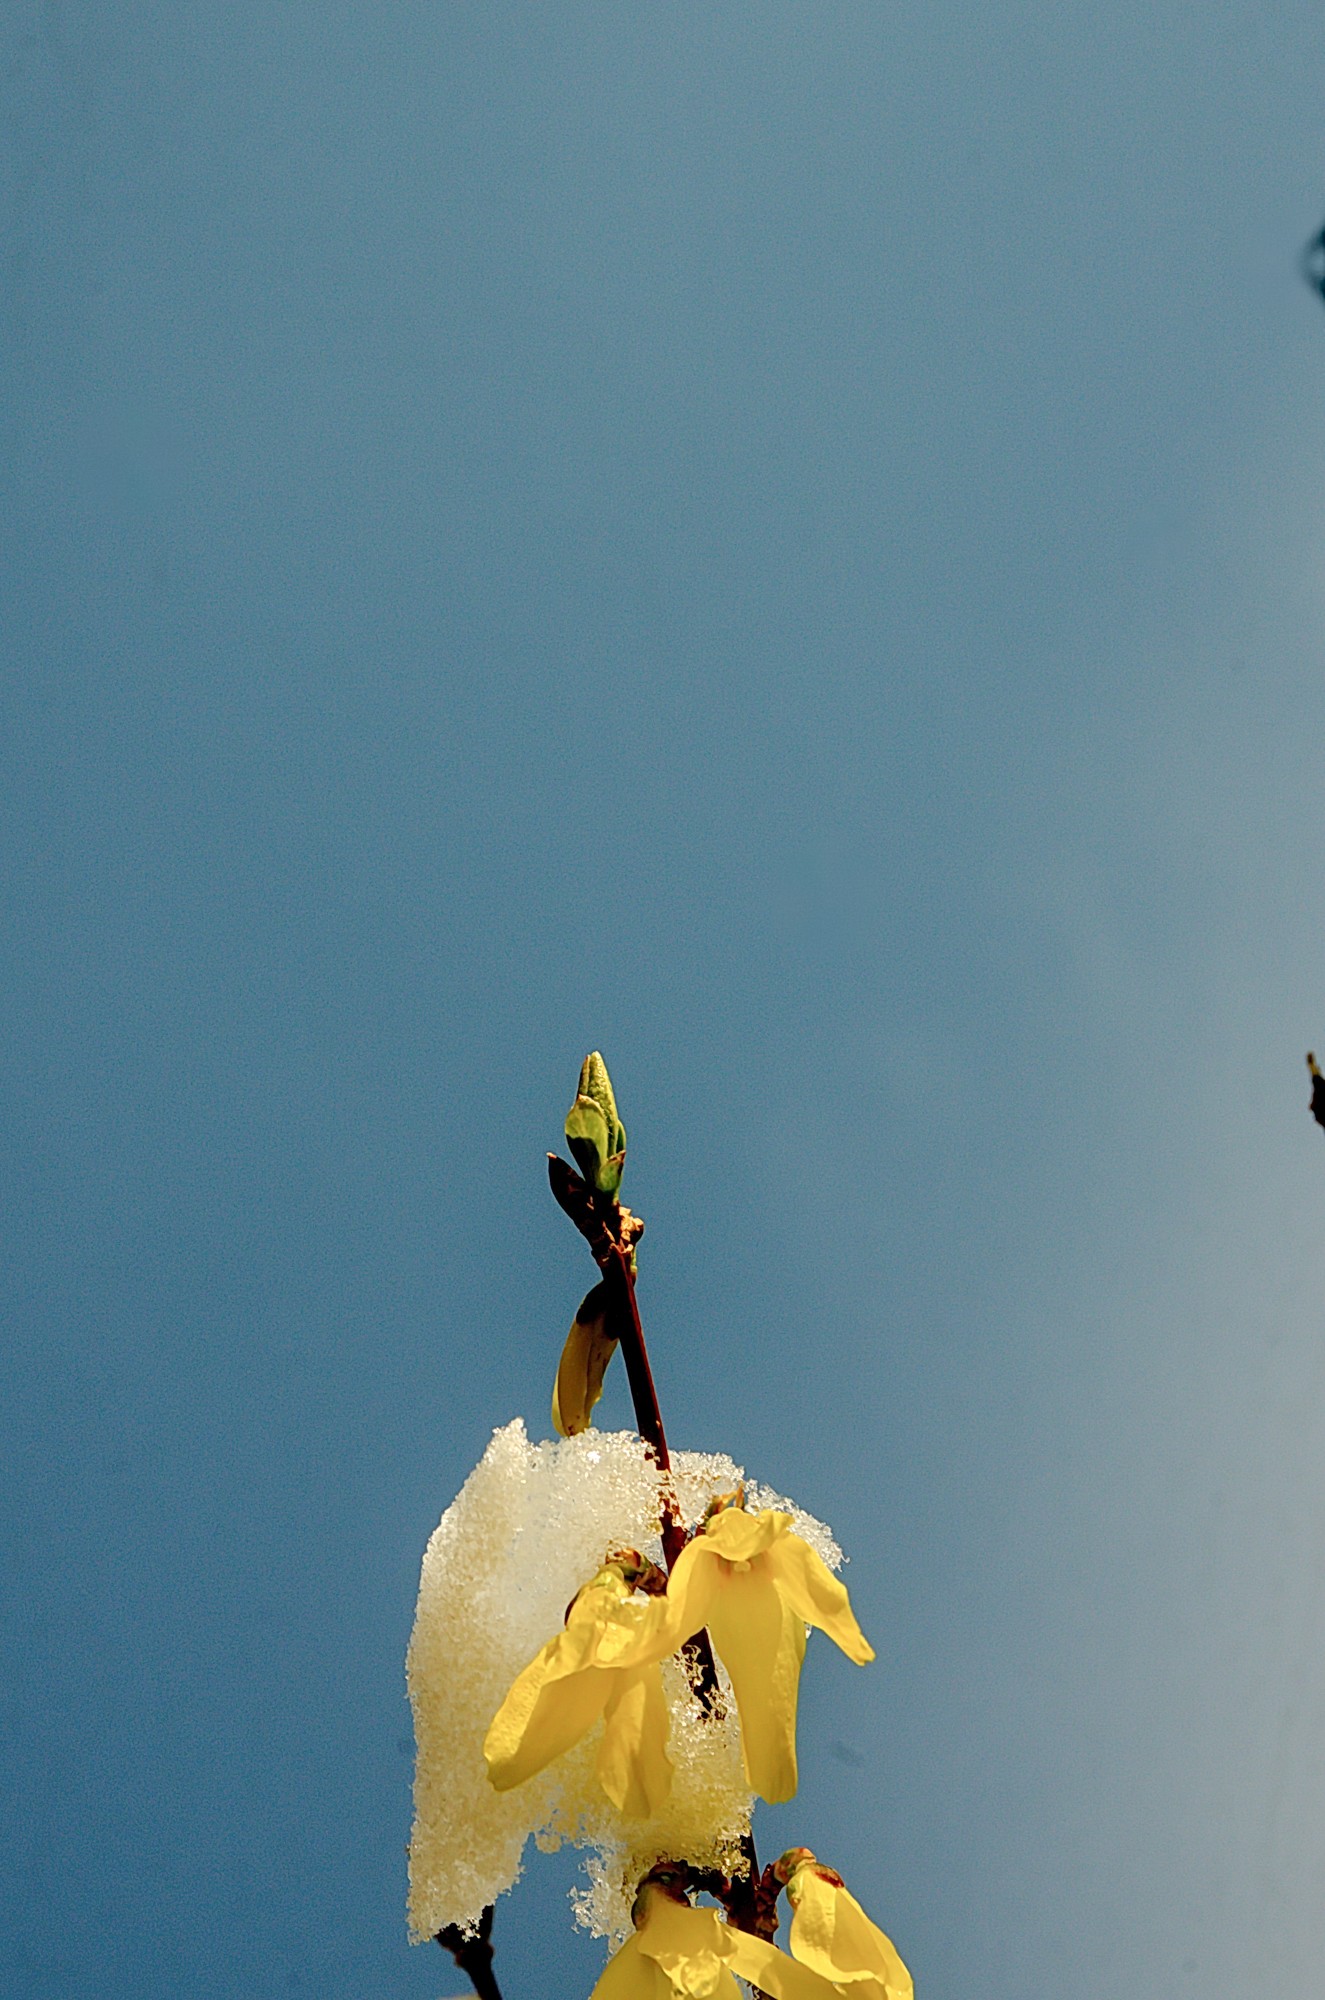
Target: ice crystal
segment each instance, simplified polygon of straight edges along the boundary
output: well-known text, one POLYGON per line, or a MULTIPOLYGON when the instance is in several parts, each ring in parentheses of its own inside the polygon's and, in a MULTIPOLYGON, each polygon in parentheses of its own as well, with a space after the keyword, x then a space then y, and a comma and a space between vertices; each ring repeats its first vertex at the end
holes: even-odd
MULTIPOLYGON (((660 1562, 659 1474, 636 1435, 590 1431, 568 1439, 532 1445, 519 1419, 496 1431, 482 1459, 428 1541, 406 1669, 416 1731, 415 1819, 410 1848, 410 1924, 415 1937, 430 1937, 446 1924, 475 1924, 484 1907, 516 1882, 529 1836, 548 1848, 567 1840, 587 1848, 588 1888, 575 1893, 576 1917, 596 1934, 619 1938, 627 1932, 633 1887, 656 1859, 684 1854, 694 1865, 730 1867, 749 1825, 753 1796, 745 1781, 735 1708, 724 1676, 725 1715, 702 1713, 678 1659, 663 1664, 671 1721, 669 1752, 675 1768, 671 1797, 657 1818, 633 1822, 615 1812, 593 1774, 602 1725, 540 1775, 502 1795, 489 1784, 481 1748, 487 1727, 516 1675, 562 1624, 568 1602, 614 1548, 632 1547, 660 1562)), ((724 1454, 679 1452, 671 1473, 681 1515, 694 1526, 713 1495, 737 1486, 743 1472, 724 1454)), ((792 1514, 796 1531, 835 1569, 843 1558, 828 1529, 787 1500, 748 1482, 749 1508, 776 1506, 792 1514)))

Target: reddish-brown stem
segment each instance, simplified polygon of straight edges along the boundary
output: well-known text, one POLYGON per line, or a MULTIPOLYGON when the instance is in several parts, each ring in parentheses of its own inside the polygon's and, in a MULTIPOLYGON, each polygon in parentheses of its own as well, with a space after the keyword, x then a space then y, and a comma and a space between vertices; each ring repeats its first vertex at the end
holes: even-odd
MULTIPOLYGON (((613 1304, 613 1329, 617 1333, 627 1373, 639 1431, 663 1475, 671 1475, 671 1461, 638 1308, 629 1252, 614 1242, 601 1265, 613 1304)), ((661 1534, 666 1565, 670 1572, 687 1540, 685 1529, 678 1516, 671 1478, 664 1476, 661 1489, 661 1534)))
MULTIPOLYGON (((597 1193, 557 1155, 548 1155, 549 1181, 555 1198, 586 1239, 607 1286, 611 1308, 611 1329, 621 1345, 640 1435, 660 1471, 661 1536, 666 1567, 670 1573, 688 1538, 677 1509, 666 1437, 638 1307, 630 1244, 634 1239, 623 1231, 622 1212, 615 1199, 597 1193)), ((683 1648, 692 1683, 706 1709, 712 1711, 720 1700, 717 1673, 708 1632, 701 1629, 683 1648)), ((633 1225, 636 1237, 643 1226, 636 1219, 633 1225)))
MULTIPOLYGON (((620 1300, 615 1318, 621 1328, 620 1343, 631 1389, 639 1430, 664 1476, 661 1482, 661 1536, 666 1567, 670 1573, 687 1540, 686 1530, 677 1513, 674 1490, 670 1475, 671 1463, 638 1308, 629 1253, 617 1245, 611 1250, 611 1283, 620 1300)), ((707 1629, 701 1629, 682 1648, 693 1687, 706 1708, 712 1711, 719 1697, 716 1667, 707 1629)))
POLYGON ((729 1920, 737 1928, 771 1942, 778 1928, 777 1902, 781 1887, 771 1866, 760 1872, 753 1835, 747 1833, 740 1842, 748 1871, 731 1879, 720 1896, 728 1913, 729 1920))

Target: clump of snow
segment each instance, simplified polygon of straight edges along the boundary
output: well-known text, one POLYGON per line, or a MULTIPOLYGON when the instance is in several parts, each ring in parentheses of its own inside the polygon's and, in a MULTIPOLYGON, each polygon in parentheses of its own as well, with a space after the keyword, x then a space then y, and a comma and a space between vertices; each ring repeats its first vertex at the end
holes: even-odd
MULTIPOLYGON (((635 1434, 587 1431, 568 1439, 532 1445, 519 1418, 495 1433, 483 1457, 436 1528, 425 1553, 407 1671, 416 1734, 415 1819, 410 1848, 410 1926, 417 1939, 430 1937, 447 1924, 469 1925, 519 1877, 526 1840, 554 1849, 565 1839, 588 1849, 588 1887, 574 1895, 578 1919, 595 1933, 619 1939, 630 1930, 629 1909, 638 1879, 660 1858, 684 1856, 699 1866, 731 1867, 750 1822, 753 1795, 745 1782, 735 1707, 724 1673, 725 1714, 703 1713, 676 1658, 662 1666, 671 1720, 669 1754, 676 1769, 670 1799, 656 1819, 632 1821, 616 1813, 593 1772, 602 1725, 542 1773, 509 1793, 497 1793, 488 1781, 481 1748, 487 1728, 516 1675, 563 1623, 568 1602, 614 1548, 631 1547, 660 1562, 659 1473, 635 1434)), ((697 1524, 714 1494, 734 1489, 744 1474, 726 1455, 681 1452, 673 1457, 673 1491, 686 1524, 697 1524)), ((779 1496, 747 1483, 748 1508, 776 1507, 792 1514, 796 1531, 835 1569, 843 1559, 827 1527, 779 1496)))

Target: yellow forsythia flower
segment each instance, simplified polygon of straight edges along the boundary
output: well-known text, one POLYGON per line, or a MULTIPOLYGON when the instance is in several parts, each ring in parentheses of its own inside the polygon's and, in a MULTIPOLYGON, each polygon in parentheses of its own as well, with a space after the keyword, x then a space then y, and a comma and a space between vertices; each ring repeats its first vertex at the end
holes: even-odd
POLYGON ((871 1920, 845 1886, 839 1874, 819 1863, 810 1849, 790 1849, 779 1860, 774 1871, 785 1884, 793 1912, 789 1942, 793 1957, 850 1995, 850 2000, 913 2000, 913 1981, 891 1941, 871 1920))
POLYGON ((669 1797, 673 1769, 666 1753, 669 1719, 658 1663, 673 1649, 665 1597, 637 1598, 632 1590, 647 1568, 633 1551, 608 1563, 574 1598, 564 1630, 546 1643, 513 1683, 486 1734, 483 1749, 490 1780, 498 1791, 509 1791, 535 1775, 584 1736, 601 1715, 606 1726, 595 1769, 602 1788, 620 1812, 641 1818, 656 1813, 669 1797))
POLYGON ((797 1787, 795 1732, 799 1677, 809 1623, 823 1629, 857 1665, 875 1657, 852 1614, 847 1591, 804 1540, 792 1531, 792 1515, 772 1509, 749 1515, 739 1503, 716 1511, 678 1557, 668 1587, 676 1645, 706 1625, 714 1646, 730 1675, 740 1717, 745 1768, 751 1786, 771 1804, 792 1798, 797 1787))
POLYGON ((642 1885, 633 1913, 637 1931, 609 1962, 594 1989, 592 2000, 741 2000, 736 1976, 754 1984, 775 2000, 837 2000, 833 1987, 769 1943, 729 1926, 714 1909, 694 1909, 680 1892, 681 1872, 660 1865, 642 1885))

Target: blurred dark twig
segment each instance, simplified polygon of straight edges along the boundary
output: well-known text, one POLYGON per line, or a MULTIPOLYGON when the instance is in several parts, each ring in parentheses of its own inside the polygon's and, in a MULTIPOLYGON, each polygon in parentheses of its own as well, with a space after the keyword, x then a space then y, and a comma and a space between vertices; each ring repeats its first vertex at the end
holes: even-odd
POLYGON ((1325 1077, 1317 1064, 1314 1053, 1309 1051, 1306 1057, 1306 1062, 1312 1081, 1311 1097, 1309 1106, 1311 1114, 1318 1124, 1325 1128, 1325 1077))
POLYGON ((448 1925, 436 1934, 436 1941, 451 1954, 457 1965, 468 1977, 479 2000, 503 2000, 493 1970, 493 1948, 490 1940, 493 1920, 493 1906, 489 1905, 484 1910, 475 1931, 467 1932, 459 1925, 448 1925))

